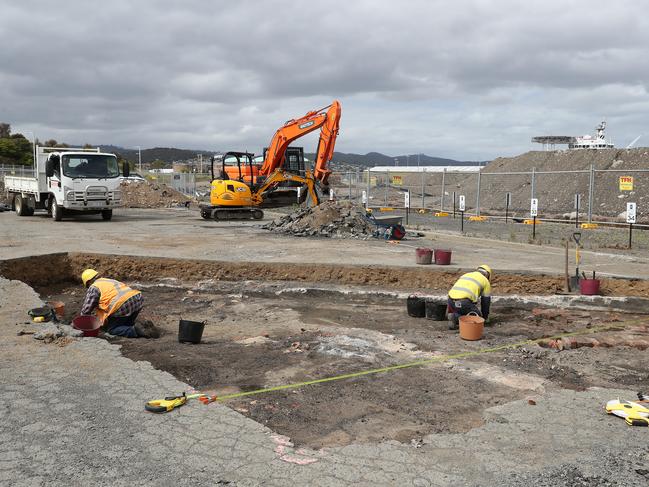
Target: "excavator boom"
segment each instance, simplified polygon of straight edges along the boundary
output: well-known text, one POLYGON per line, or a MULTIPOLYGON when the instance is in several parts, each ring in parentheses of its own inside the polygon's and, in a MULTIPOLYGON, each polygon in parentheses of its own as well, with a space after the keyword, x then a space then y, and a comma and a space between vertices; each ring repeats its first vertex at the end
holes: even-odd
POLYGON ((288 146, 297 139, 322 127, 318 149, 318 157, 323 149, 331 153, 327 160, 327 154, 323 152, 320 173, 321 175, 327 172, 326 166, 331 158, 338 130, 338 125, 341 113, 340 104, 336 99, 332 104, 319 110, 309 112, 300 118, 287 121, 274 135, 268 147, 263 164, 259 170, 259 175, 268 176, 276 170, 281 168, 288 146))

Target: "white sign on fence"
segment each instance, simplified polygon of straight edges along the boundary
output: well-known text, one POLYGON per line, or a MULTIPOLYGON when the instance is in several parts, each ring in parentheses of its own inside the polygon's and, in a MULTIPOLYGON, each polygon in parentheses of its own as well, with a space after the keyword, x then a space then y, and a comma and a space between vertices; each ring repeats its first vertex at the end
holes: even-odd
POLYGON ((634 202, 627 202, 626 221, 627 223, 632 224, 636 223, 636 203, 634 202))
POLYGON ((538 216, 538 199, 534 198, 532 200, 531 198, 530 216, 534 217, 538 216))
POLYGON ((405 192, 404 195, 405 208, 410 208, 410 192, 409 190, 405 192))
POLYGON ((464 212, 465 210, 465 195, 460 195, 459 198, 459 211, 464 212))
POLYGON ((362 192, 362 203, 365 204, 367 203, 367 193, 364 189, 362 192))

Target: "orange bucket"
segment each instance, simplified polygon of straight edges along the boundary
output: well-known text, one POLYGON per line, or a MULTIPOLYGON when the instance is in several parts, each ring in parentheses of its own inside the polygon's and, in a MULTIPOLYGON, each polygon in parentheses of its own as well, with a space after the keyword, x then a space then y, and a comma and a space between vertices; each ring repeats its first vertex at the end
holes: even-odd
POLYGON ((462 339, 472 341, 479 340, 482 338, 484 327, 484 319, 478 315, 471 315, 459 316, 459 334, 462 339))
POLYGON ((61 301, 51 301, 47 303, 49 307, 53 309, 55 313, 58 318, 63 318, 65 307, 65 303, 61 301))

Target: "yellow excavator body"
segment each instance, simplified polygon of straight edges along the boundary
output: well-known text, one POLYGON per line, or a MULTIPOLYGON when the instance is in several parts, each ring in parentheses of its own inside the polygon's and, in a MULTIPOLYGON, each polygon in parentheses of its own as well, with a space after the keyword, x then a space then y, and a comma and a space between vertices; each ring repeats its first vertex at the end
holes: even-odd
POLYGON ((215 179, 211 182, 210 197, 210 205, 217 207, 248 207, 253 205, 251 190, 249 186, 245 183, 240 181, 215 179))

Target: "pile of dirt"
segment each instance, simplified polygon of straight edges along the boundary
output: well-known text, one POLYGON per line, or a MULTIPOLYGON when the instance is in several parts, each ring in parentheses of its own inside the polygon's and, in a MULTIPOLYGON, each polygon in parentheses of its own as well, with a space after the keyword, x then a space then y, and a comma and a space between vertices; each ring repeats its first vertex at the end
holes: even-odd
MULTIPOLYGON (((649 165, 649 148, 630 149, 532 151, 513 157, 495 159, 482 170, 480 203, 483 210, 503 211, 505 207, 505 192, 512 192, 512 203, 510 209, 524 214, 529 211, 531 192, 531 176, 527 174, 497 175, 490 173, 511 172, 589 170, 592 163, 594 170, 616 170, 608 173, 594 172, 594 199, 592 207, 593 215, 624 221, 627 201, 637 202, 638 219, 649 217, 649 173, 625 173, 624 170, 646 169, 649 165), (620 192, 618 180, 620 176, 634 176, 634 190, 620 192)), ((539 210, 544 216, 574 217, 574 194, 581 194, 580 213, 586 214, 588 209, 589 173, 558 174, 535 174, 534 192, 539 201, 539 210)), ((457 194, 466 194, 466 203, 475 202, 476 175, 471 175, 458 182, 457 194)))
POLYGON ((283 216, 278 220, 273 221, 262 227, 272 231, 296 236, 317 236, 337 238, 370 238, 374 233, 376 228, 367 218, 365 209, 361 206, 348 201, 344 202, 328 201, 315 207, 300 209, 291 214, 283 216))
POLYGON ((122 200, 122 206, 128 208, 165 208, 183 206, 189 206, 192 202, 191 198, 163 184, 146 181, 127 181, 121 182, 122 200))

